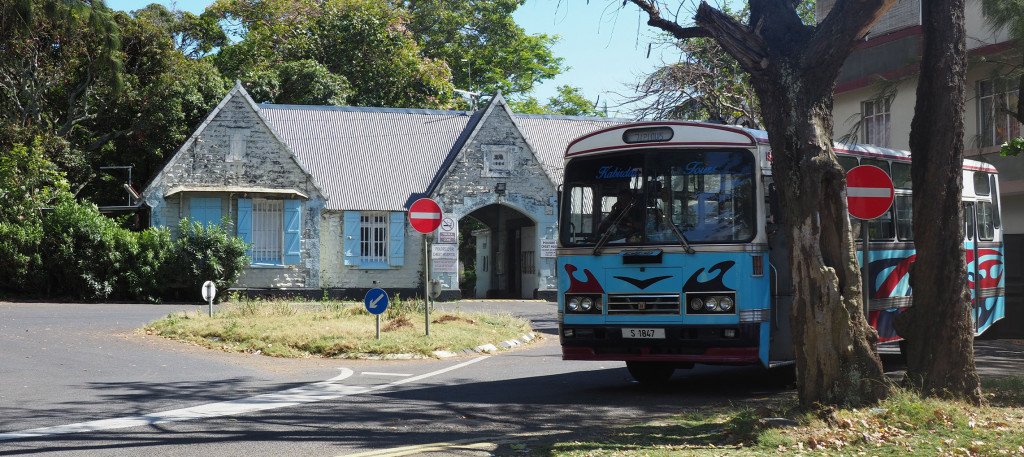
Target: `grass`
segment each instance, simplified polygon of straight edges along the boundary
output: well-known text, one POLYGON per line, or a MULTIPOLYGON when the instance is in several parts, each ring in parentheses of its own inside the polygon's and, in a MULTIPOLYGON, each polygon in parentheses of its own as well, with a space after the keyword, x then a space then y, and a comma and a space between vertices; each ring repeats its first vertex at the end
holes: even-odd
POLYGON ((361 304, 340 302, 307 303, 283 301, 235 300, 218 306, 211 318, 207 309, 173 313, 144 327, 144 332, 223 351, 253 353, 290 358, 327 357, 344 358, 401 354, 433 358, 435 350, 453 352, 516 338, 531 332, 528 321, 505 314, 497 315, 431 311, 430 336, 425 335, 426 324, 421 302, 395 300, 381 316, 381 339, 376 339, 376 316, 369 314, 361 304))
POLYGON ((895 389, 889 399, 872 408, 812 414, 798 412, 796 394, 753 405, 723 407, 715 410, 683 413, 666 420, 641 425, 592 431, 592 437, 538 446, 529 450, 533 456, 586 457, 736 456, 763 456, 767 455, 876 457, 893 456, 1019 456, 1024 454, 1024 376, 985 381, 983 386, 989 404, 980 407, 958 402, 921 397, 910 391, 895 389), (784 417, 792 422, 780 426, 774 426, 769 417, 784 417))

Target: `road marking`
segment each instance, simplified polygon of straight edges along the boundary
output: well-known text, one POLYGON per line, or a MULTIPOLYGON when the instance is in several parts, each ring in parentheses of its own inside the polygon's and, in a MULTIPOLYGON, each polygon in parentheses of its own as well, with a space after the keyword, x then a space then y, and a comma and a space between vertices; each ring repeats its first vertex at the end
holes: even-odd
POLYGON ((527 440, 534 440, 540 436, 571 433, 567 430, 553 430, 549 431, 534 432, 487 437, 472 438, 445 442, 422 444, 370 451, 353 454, 344 454, 344 457, 399 457, 429 452, 441 452, 455 450, 487 450, 502 444, 516 443, 527 440))
POLYGON ((413 375, 411 374, 397 373, 375 372, 360 372, 361 375, 373 376, 396 377, 408 377, 413 375))
POLYGON ((372 387, 339 385, 334 383, 352 376, 354 372, 347 368, 339 368, 340 374, 328 380, 281 391, 240 399, 202 405, 144 415, 100 420, 10 432, 0 433, 0 441, 16 439, 101 431, 157 424, 236 415, 337 399, 343 397, 377 391, 428 378, 461 368, 488 358, 484 356, 439 370, 372 387))

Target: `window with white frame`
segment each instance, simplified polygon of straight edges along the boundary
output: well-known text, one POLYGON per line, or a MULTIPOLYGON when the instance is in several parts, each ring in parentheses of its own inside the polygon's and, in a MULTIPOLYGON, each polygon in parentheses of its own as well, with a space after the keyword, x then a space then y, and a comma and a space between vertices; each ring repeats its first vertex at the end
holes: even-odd
POLYGON ((890 98, 882 99, 870 100, 862 102, 862 128, 864 139, 862 142, 880 147, 890 147, 890 130, 891 126, 890 117, 890 98))
POLYGON ((1019 93, 1016 79, 995 79, 979 81, 978 94, 980 127, 979 125, 980 147, 1001 145, 1010 139, 1020 137, 1021 124, 1005 110, 1009 109, 1014 110, 1016 107, 1019 93))
POLYGON ((284 225, 284 200, 274 200, 252 199, 252 260, 254 265, 281 265, 283 261, 284 225))
POLYGON ((389 239, 388 230, 389 225, 387 212, 365 212, 360 215, 360 258, 361 262, 379 263, 388 263, 388 243, 389 239))

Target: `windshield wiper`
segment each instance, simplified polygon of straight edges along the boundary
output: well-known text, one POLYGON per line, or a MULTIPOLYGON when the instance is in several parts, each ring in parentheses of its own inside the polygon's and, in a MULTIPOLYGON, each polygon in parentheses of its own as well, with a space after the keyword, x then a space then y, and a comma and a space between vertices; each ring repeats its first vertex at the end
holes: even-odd
POLYGON ((675 234, 681 245, 684 249, 686 253, 690 254, 694 254, 695 250, 689 245, 687 240, 685 237, 675 224, 666 217, 664 213, 660 213, 660 218, 661 216, 663 222, 670 227, 672 232, 675 234))
POLYGON ((636 201, 635 199, 628 201, 626 206, 618 215, 605 231, 593 249, 592 255, 599 256, 602 249, 609 239, 612 233, 612 228, 617 227, 619 223, 632 209, 636 201))

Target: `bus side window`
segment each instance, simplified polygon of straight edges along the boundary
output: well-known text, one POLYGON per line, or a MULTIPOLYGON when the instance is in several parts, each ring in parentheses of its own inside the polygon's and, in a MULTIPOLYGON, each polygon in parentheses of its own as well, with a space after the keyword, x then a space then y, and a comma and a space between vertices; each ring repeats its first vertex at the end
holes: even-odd
POLYGON ((964 203, 963 206, 964 217, 965 227, 965 234, 966 240, 971 241, 974 239, 974 228, 975 224, 974 217, 974 205, 970 203, 964 203))
POLYGON ((895 198, 897 233, 899 239, 905 241, 913 241, 913 204, 911 195, 896 195, 895 198))
POLYGON ((890 240, 894 238, 895 234, 893 218, 893 208, 890 209, 877 218, 870 221, 869 224, 869 232, 872 241, 881 240, 890 240))
POLYGON ((891 177, 892 175, 890 171, 889 162, 884 160, 870 159, 864 159, 861 161, 861 165, 868 165, 877 167, 881 169, 888 175, 891 177))
POLYGON ((993 204, 991 202, 980 201, 977 202, 978 236, 979 240, 990 241, 994 239, 995 233, 993 204))
POLYGON ((892 176, 891 176, 893 184, 896 189, 905 189, 909 190, 912 188, 911 173, 911 166, 909 163, 899 162, 893 162, 892 165, 892 176))
POLYGON ((854 167, 858 166, 858 161, 856 157, 842 155, 838 155, 837 159, 840 165, 841 165, 847 173, 854 167))

